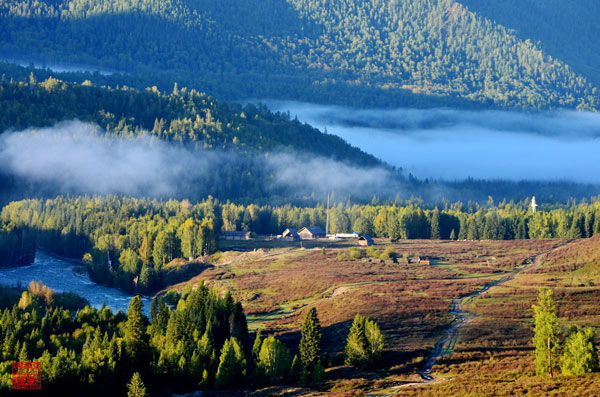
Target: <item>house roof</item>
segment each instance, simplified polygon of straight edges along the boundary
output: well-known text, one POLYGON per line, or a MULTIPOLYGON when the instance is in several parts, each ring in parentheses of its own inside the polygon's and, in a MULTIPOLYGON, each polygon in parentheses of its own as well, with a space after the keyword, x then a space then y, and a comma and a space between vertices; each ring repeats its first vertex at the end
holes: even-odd
POLYGON ((364 235, 360 237, 359 240, 365 240, 369 242, 373 242, 373 239, 368 235, 364 235))
POLYGON ((296 237, 294 236, 298 236, 298 233, 296 229, 294 228, 287 228, 282 234, 282 236, 290 235, 296 237))
POLYGON ((299 232, 301 233, 306 230, 307 231, 311 234, 314 235, 323 235, 326 233, 318 226, 313 226, 311 227, 305 227, 299 232))

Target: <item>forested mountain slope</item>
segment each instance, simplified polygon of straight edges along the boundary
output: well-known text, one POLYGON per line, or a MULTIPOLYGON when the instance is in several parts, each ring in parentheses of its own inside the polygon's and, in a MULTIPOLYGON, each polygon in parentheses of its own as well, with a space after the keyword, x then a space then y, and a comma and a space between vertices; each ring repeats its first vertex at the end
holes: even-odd
POLYGON ((600 2, 593 0, 499 0, 491 1, 469 0, 458 0, 470 10, 480 15, 493 20, 514 31, 517 37, 538 42, 541 48, 550 55, 565 62, 571 66, 575 72, 583 75, 597 86, 600 82, 600 27, 597 22, 600 15, 600 2))
MULTIPOLYGON (((81 62, 136 73, 154 74, 159 79, 178 80, 226 98, 271 97, 369 105, 385 103, 391 106, 440 104, 430 96, 446 97, 441 103, 467 106, 469 102, 531 108, 564 107, 587 109, 598 107, 598 91, 589 81, 566 64, 558 51, 545 52, 542 44, 536 44, 495 22, 493 12, 473 13, 456 0, 374 1, 338 0, 249 0, 245 1, 167 0, 55 0, 37 1, 9 0, 0 4, 0 47, 6 54, 23 58, 34 54, 43 61, 81 62), (385 101, 374 99, 373 89, 385 101)), ((589 66, 595 62, 591 54, 584 63, 589 66)), ((546 48, 562 46, 559 41, 546 48)), ((585 71, 581 64, 577 64, 577 71, 585 71)))
POLYGON ((170 92, 161 92, 154 87, 141 91, 125 87, 115 88, 93 86, 88 80, 80 85, 50 78, 38 83, 32 73, 28 82, 0 80, 0 203, 23 197, 46 197, 58 194, 115 193, 128 193, 137 195, 201 199, 209 195, 221 198, 247 201, 285 197, 288 203, 293 195, 311 194, 314 183, 304 184, 296 179, 307 173, 303 169, 327 164, 354 170, 375 168, 392 172, 391 168, 373 156, 353 147, 337 136, 324 133, 285 114, 269 112, 264 106, 227 104, 197 91, 175 86, 170 92), (102 174, 100 170, 112 167, 116 174, 102 174), (167 184, 159 193, 152 187, 167 184), (143 180, 143 188, 132 188, 143 180), (60 166, 66 167, 61 174, 60 166))
POLYGON ((382 164, 376 158, 350 145, 337 136, 325 134, 310 126, 291 119, 288 114, 272 113, 263 106, 227 104, 197 91, 175 86, 171 92, 161 92, 155 87, 142 91, 124 87, 116 89, 96 86, 87 81, 80 85, 68 83, 50 77, 42 82, 37 82, 32 74, 29 83, 0 81, 0 134, 9 129, 50 126, 57 122, 75 119, 94 123, 112 134, 125 137, 146 134, 165 140, 188 145, 198 149, 210 149, 233 150, 251 154, 285 150, 290 150, 318 155, 363 166, 372 166, 382 164))

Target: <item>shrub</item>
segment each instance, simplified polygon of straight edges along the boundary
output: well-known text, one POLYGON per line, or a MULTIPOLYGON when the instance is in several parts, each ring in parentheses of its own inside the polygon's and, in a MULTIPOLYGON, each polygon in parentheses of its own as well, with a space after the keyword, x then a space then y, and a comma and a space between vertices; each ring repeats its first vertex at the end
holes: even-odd
POLYGON ((349 254, 350 258, 354 259, 358 259, 362 258, 364 253, 363 250, 360 249, 356 247, 352 247, 350 248, 349 249, 349 254))
POLYGON ((596 333, 593 328, 587 327, 582 331, 574 330, 566 339, 564 345, 564 351, 561 360, 561 370, 563 375, 580 375, 598 370, 598 363, 597 350, 594 341, 596 333))

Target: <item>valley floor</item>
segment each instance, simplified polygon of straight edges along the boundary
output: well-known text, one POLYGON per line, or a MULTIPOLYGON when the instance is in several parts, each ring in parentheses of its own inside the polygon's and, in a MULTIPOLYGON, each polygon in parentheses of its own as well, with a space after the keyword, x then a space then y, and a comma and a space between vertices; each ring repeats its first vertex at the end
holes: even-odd
POLYGON ((532 309, 538 288, 544 286, 554 288, 561 324, 566 329, 570 324, 600 325, 600 308, 596 303, 600 291, 596 285, 600 271, 600 238, 582 240, 464 241, 401 241, 397 243, 378 241, 375 247, 381 253, 385 249, 392 249, 404 258, 426 258, 430 261, 401 260, 397 263, 364 257, 352 260, 347 244, 323 248, 328 242, 314 242, 306 248, 292 247, 260 248, 257 242, 231 242, 231 248, 252 250, 247 252, 226 251, 210 257, 211 266, 190 281, 173 286, 177 290, 202 282, 231 289, 236 298, 243 300, 251 329, 276 335, 290 346, 297 345, 301 323, 308 308, 316 307, 323 325, 326 362, 332 367, 327 372, 327 381, 316 389, 267 389, 265 394, 318 394, 323 393, 385 395, 490 395, 517 394, 600 395, 600 376, 594 374, 578 377, 557 377, 550 379, 535 378, 531 341, 532 333, 532 309), (379 369, 368 372, 359 372, 343 366, 343 348, 350 323, 356 312, 374 318, 386 334, 386 351, 379 369), (435 345, 462 315, 466 321, 452 333, 440 350, 441 355, 430 370, 433 380, 429 381, 420 376, 435 345))

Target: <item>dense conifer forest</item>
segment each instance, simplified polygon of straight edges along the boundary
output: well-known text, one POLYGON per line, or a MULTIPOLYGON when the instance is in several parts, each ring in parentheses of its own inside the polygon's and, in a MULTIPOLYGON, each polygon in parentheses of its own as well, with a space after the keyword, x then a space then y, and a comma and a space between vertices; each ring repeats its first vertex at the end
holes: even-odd
MULTIPOLYGON (((126 314, 121 311, 114 313, 108 306, 98 309, 88 306, 85 299, 70 293, 57 293, 40 282, 31 281, 27 290, 0 286, 0 367, 9 369, 13 361, 26 362, 32 360, 41 364, 44 393, 76 396, 82 394, 104 396, 111 393, 123 394, 132 388, 152 390, 152 395, 187 392, 199 389, 234 390, 285 384, 309 384, 322 381, 324 368, 321 356, 322 332, 316 309, 309 310, 302 328, 300 345, 292 350, 299 353, 292 356, 288 347, 274 336, 263 337, 259 330, 251 341, 244 309, 231 295, 202 285, 195 289, 154 297, 148 319, 143 313, 143 305, 139 296, 132 297, 126 314)), ((358 315, 348 337, 347 358, 349 365, 364 368, 377 364, 384 346, 384 337, 376 322, 358 315)), ((0 392, 10 389, 10 372, 3 370, 0 377, 0 392)))
POLYGON ((527 1, 522 15, 534 15, 533 21, 521 16, 513 22, 504 17, 521 11, 521 2, 502 2, 501 6, 486 6, 454 0, 378 1, 279 0, 217 3, 202 0, 142 1, 106 1, 72 0, 28 2, 20 0, 10 0, 0 5, 0 46, 8 56, 50 63, 58 61, 94 65, 136 75, 153 75, 156 82, 163 80, 199 87, 219 97, 238 100, 253 97, 273 97, 372 106, 385 103, 389 106, 426 104, 443 102, 467 107, 470 101, 481 104, 531 108, 564 107, 593 110, 598 107, 598 89, 589 81, 597 81, 597 60, 591 54, 582 59, 578 50, 557 51, 566 40, 586 46, 594 41, 593 13, 582 4, 564 14, 565 1, 527 1), (583 21, 579 30, 568 30, 572 20, 583 21))

